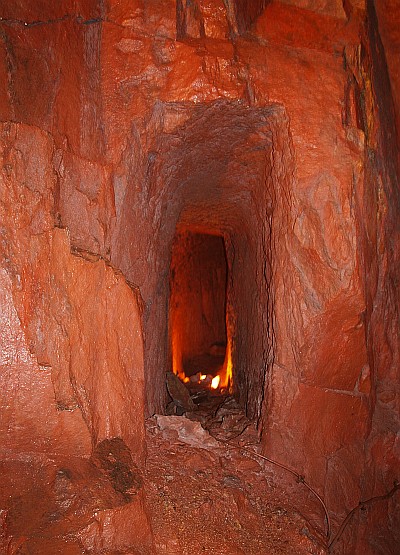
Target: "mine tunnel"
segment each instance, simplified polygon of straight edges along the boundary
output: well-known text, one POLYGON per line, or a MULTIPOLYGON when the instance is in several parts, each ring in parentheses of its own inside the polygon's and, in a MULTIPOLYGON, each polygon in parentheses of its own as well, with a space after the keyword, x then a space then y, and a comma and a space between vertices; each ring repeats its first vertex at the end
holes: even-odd
POLYGON ((183 554, 248 555, 398 555, 400 543, 399 431, 400 427, 400 216, 400 146, 399 0, 39 0, 0 1, 0 518, 0 552, 39 555, 183 554))
POLYGON ((172 369, 185 383, 203 385, 216 389, 229 390, 233 385, 231 376, 226 375, 228 364, 227 337, 227 313, 226 309, 228 268, 224 240, 222 236, 188 231, 182 231, 175 236, 172 253, 170 281, 169 329, 172 369))
POLYGON ((196 374, 204 386, 219 374, 218 392, 231 393, 249 417, 260 419, 269 368, 273 359, 273 262, 284 261, 286 254, 278 255, 275 243, 291 215, 287 205, 292 181, 288 170, 292 164, 284 114, 278 105, 266 109, 252 108, 236 102, 216 101, 206 105, 193 106, 187 103, 162 103, 157 108, 166 128, 160 130, 146 177, 149 191, 160 190, 152 217, 156 224, 156 233, 149 229, 150 257, 144 253, 137 261, 149 260, 147 271, 149 278, 143 291, 148 302, 144 317, 147 412, 151 414, 165 409, 165 370, 171 370, 193 388, 196 374), (274 166, 270 160, 275 148, 287 165, 274 166), (202 363, 208 366, 206 373, 201 370, 202 363), (159 270, 154 273, 154 262, 159 270))

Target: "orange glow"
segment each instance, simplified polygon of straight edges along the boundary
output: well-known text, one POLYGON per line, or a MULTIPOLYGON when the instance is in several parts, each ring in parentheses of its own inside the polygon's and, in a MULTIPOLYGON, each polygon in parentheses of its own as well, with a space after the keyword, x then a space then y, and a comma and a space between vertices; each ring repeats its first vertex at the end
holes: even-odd
POLYGON ((189 382, 189 378, 185 374, 183 370, 182 364, 182 360, 180 344, 178 335, 174 333, 172 341, 172 369, 174 374, 175 374, 185 383, 189 382))
POLYGON ((231 342, 229 338, 226 350, 226 354, 223 368, 220 374, 220 380, 219 387, 222 389, 227 389, 230 393, 232 389, 232 370, 231 347, 231 342))
POLYGON ((231 348, 231 342, 229 339, 226 349, 226 353, 224 363, 221 369, 216 376, 200 372, 195 375, 190 377, 185 375, 182 362, 182 352, 179 335, 177 333, 173 333, 172 342, 172 367, 173 371, 180 379, 184 383, 200 384, 213 390, 223 390, 232 393, 232 371, 231 348))

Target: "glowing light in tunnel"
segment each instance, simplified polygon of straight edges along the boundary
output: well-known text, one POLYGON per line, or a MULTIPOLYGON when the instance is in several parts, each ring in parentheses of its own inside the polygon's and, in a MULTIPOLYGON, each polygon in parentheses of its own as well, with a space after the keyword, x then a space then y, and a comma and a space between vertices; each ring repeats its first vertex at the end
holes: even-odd
POLYGON ((231 348, 231 341, 232 340, 228 339, 228 344, 227 344, 225 360, 224 365, 222 370, 219 374, 220 376, 220 380, 219 387, 228 391, 231 392, 233 383, 233 371, 231 353, 232 349, 231 348))

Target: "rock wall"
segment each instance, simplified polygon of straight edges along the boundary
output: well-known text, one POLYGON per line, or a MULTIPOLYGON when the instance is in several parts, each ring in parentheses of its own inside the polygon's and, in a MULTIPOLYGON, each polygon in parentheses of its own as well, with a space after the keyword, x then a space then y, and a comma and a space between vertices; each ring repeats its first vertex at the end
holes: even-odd
POLYGON ((144 396, 142 334, 136 292, 131 289, 121 274, 110 267, 100 257, 76 250, 72 254, 68 231, 54 226, 54 193, 57 177, 53 164, 54 144, 49 136, 36 128, 21 124, 8 123, 1 126, 2 178, 1 182, 2 258, 2 277, 4 285, 4 317, 8 331, 4 341, 4 356, 2 378, 9 395, 3 396, 2 440, 10 453, 32 451, 68 453, 71 449, 78 454, 89 454, 91 446, 108 437, 122 437, 133 452, 134 459, 138 464, 144 460, 143 402, 144 396))
MULTIPOLYGON (((368 4, 368 24, 364 41, 365 55, 354 68, 359 80, 370 80, 371 93, 366 104, 366 148, 364 194, 359 200, 360 220, 360 238, 366 298, 366 326, 368 357, 371 370, 371 401, 372 422, 366 445, 367 463, 363 483, 366 498, 389 490, 398 479, 400 454, 399 433, 400 426, 399 415, 400 406, 399 373, 400 350, 399 331, 399 318, 400 294, 397 285, 399 278, 400 234, 399 215, 400 205, 399 182, 399 160, 398 77, 393 65, 393 54, 399 47, 399 41, 396 37, 396 3, 386 5, 386 13, 381 3, 368 4), (394 14, 392 22, 388 24, 388 13, 394 14), (379 32, 382 28, 382 40, 379 32)), ((381 505, 361 519, 361 529, 365 526, 373 537, 379 537, 379 530, 386 530, 374 547, 388 553, 395 552, 400 544, 399 494, 382 501, 381 505)), ((371 549, 360 533, 359 542, 360 549, 371 549)))
MULTIPOLYGON (((26 192, 24 172, 12 178, 14 195, 25 194, 30 202, 10 200, 6 211, 26 220, 14 242, 8 237, 3 250, 15 266, 14 274, 4 262, 5 300, 9 303, 10 335, 26 342, 31 364, 42 364, 43 399, 51 400, 50 378, 61 410, 52 412, 51 421, 61 421, 86 453, 90 443, 111 435, 122 435, 140 460, 142 456, 144 395, 147 415, 165 409, 164 372, 169 353, 168 324, 169 274, 173 240, 178 227, 204 229, 224 236, 229 267, 228 300, 236 394, 248 412, 259 420, 264 453, 301 472, 324 497, 336 525, 361 498, 390 489, 398 459, 396 407, 398 402, 398 291, 398 189, 394 122, 398 114, 395 34, 381 2, 377 2, 378 20, 372 2, 304 2, 155 2, 111 0, 106 4, 61 1, 56 7, 21 1, 1 8, 0 72, 7 86, 0 93, 0 118, 27 125, 9 127, 11 135, 26 133, 31 145, 21 162, 36 157, 34 168, 48 168, 46 175, 35 176, 37 191, 26 192), (101 367, 101 379, 93 380, 93 369, 101 367), (36 258, 28 268, 27 251, 36 258), (145 338, 142 364, 141 329, 145 338), (94 330, 91 322, 98 320, 103 324, 94 330), (43 301, 55 289, 55 298, 43 301)), ((367 534, 361 521, 359 537, 347 537, 348 546, 367 534)), ((16 139, 5 138, 6 152, 16 139)), ((391 515, 394 500, 385 507, 391 515)), ((380 520, 371 512, 371 523, 380 520)), ((12 218, 5 227, 13 230, 12 218)))

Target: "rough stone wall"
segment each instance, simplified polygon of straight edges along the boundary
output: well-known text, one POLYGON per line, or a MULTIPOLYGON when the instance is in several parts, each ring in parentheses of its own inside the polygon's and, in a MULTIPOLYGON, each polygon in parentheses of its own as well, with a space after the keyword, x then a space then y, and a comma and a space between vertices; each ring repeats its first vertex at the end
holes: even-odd
MULTIPOLYGON (((393 58, 399 49, 399 39, 397 29, 398 9, 395 3, 370 3, 368 5, 368 22, 363 43, 364 53, 353 66, 358 80, 367 82, 367 91, 365 106, 365 133, 366 137, 364 194, 358 199, 360 214, 360 249, 363 260, 363 273, 366 297, 366 334, 372 385, 370 401, 372 417, 371 426, 366 445, 366 470, 363 481, 364 497, 379 495, 391 488, 398 478, 400 455, 399 433, 400 395, 400 362, 399 319, 400 294, 398 285, 400 266, 400 232, 399 217, 400 203, 399 180, 399 131, 398 74, 393 64, 393 58), (390 13, 392 17, 390 24, 388 18, 390 13)), ((394 495, 361 519, 361 529, 368 529, 371 537, 379 538, 372 547, 389 553, 395 552, 400 544, 399 496, 394 495)), ((359 550, 370 549, 363 536, 359 534, 359 550)))
MULTIPOLYGON (((371 21, 373 21, 376 31, 379 35, 379 40, 382 44, 381 51, 383 55, 387 70, 396 123, 395 127, 398 144, 400 140, 400 73, 398 61, 400 54, 400 32, 398 22, 400 7, 398 0, 378 0, 369 7, 375 11, 376 15, 371 17, 371 21)), ((397 150, 397 160, 400 165, 400 155, 397 150)))
MULTIPOLYGON (((2 9, 0 67, 7 89, 0 91, 1 120, 21 121, 52 134, 52 157, 57 180, 54 186, 54 218, 57 225, 68 230, 72 248, 92 261, 68 257, 65 232, 50 230, 53 224, 45 223, 52 241, 41 253, 46 262, 55 240, 75 271, 83 271, 87 277, 67 292, 72 304, 84 302, 77 292, 82 283, 118 281, 118 302, 129 297, 136 322, 139 317, 135 295, 104 261, 109 261, 141 293, 146 386, 140 390, 142 375, 137 373, 137 395, 146 394, 147 414, 163 410, 165 398, 164 369, 168 356, 168 279, 172 242, 178 224, 208 226, 225 237, 232 281, 228 292, 235 338, 233 353, 239 397, 250 414, 262 418, 263 452, 304 473, 322 495, 338 520, 375 486, 390 488, 398 455, 395 447, 398 368, 397 280, 398 254, 396 245, 398 212, 396 171, 388 161, 396 157, 394 144, 376 131, 389 125, 393 113, 385 109, 391 91, 379 84, 380 59, 376 22, 369 5, 369 35, 362 35, 366 12, 363 2, 256 2, 250 19, 245 19, 246 2, 129 2, 114 0, 101 9, 96 5, 63 2, 54 7, 23 2, 2 9), (372 63, 364 62, 370 43, 372 63), (377 73, 371 85, 371 66, 377 73), (367 477, 366 462, 374 469, 367 477)), ((394 100, 398 97, 392 33, 378 1, 379 29, 383 33, 394 100)), ((107 434, 99 413, 85 408, 82 391, 82 413, 93 439, 107 434)), ((29 330, 29 313, 14 302, 28 341, 36 335, 29 330)), ((116 406, 115 432, 131 426, 116 406)), ((137 352, 139 366, 140 342, 128 337, 122 343, 137 352)), ((70 379, 62 376, 60 390, 69 399, 70 379)), ((130 441, 141 445, 139 423, 130 441)), ((112 303, 105 292, 98 314, 112 303)), ((85 345, 76 354, 91 361, 85 345)), ((89 386, 95 399, 101 382, 89 386)), ((133 377, 122 371, 124 385, 133 377)), ((85 369, 82 381, 91 379, 85 369)))
POLYGON ((9 323, 7 336, 4 340, 5 357, 2 375, 4 386, 9 395, 3 396, 2 441, 10 451, 35 451, 68 453, 70 449, 79 454, 89 454, 91 446, 108 437, 122 437, 132 450, 137 463, 143 462, 143 356, 141 338, 141 326, 136 294, 128 285, 122 276, 98 257, 78 251, 72 254, 68 232, 54 226, 54 194, 57 177, 53 164, 54 143, 47 134, 31 126, 9 123, 1 125, 2 177, 1 181, 2 259, 2 274, 5 286, 3 301, 13 324, 9 323))
MULTIPOLYGON (((246 301, 236 306, 237 330, 236 369, 238 381, 247 387, 241 398, 257 414, 260 391, 265 383, 264 426, 264 451, 305 472, 340 516, 357 503, 364 490, 365 441, 371 428, 372 403, 371 374, 365 341, 365 300, 358 237, 359 218, 355 198, 363 194, 365 125, 361 100, 368 97, 368 82, 354 82, 347 60, 360 44, 360 23, 364 10, 363 3, 346 6, 347 17, 341 5, 289 7, 272 2, 253 28, 252 41, 236 36, 229 40, 232 25, 228 15, 207 27, 203 17, 202 31, 178 32, 179 43, 175 41, 175 18, 157 18, 146 5, 134 13, 118 11, 119 21, 124 27, 121 35, 108 28, 103 35, 103 49, 110 71, 103 84, 106 126, 123 163, 137 168, 145 158, 138 181, 149 183, 151 173, 164 174, 156 186, 146 188, 152 230, 171 236, 162 222, 175 219, 181 196, 171 196, 164 210, 162 196, 175 185, 167 185, 171 174, 179 172, 176 180, 185 184, 189 178, 200 191, 205 180, 201 169, 217 149, 199 145, 218 145, 220 165, 233 158, 224 142, 213 143, 206 120, 200 132, 193 124, 184 135, 193 153, 188 159, 183 145, 179 144, 180 160, 173 158, 171 145, 163 151, 152 138, 162 133, 168 137, 179 124, 179 113, 159 106, 180 102, 208 106, 222 98, 229 103, 243 102, 251 107, 281 106, 284 114, 281 126, 289 130, 275 135, 272 145, 265 146, 266 160, 263 171, 266 177, 273 171, 281 177, 268 187, 272 219, 266 210, 264 251, 258 260, 264 260, 268 269, 261 280, 263 293, 241 292, 239 276, 234 295, 246 301), (253 374, 240 363, 241 359, 263 367, 253 374), (264 325, 251 309, 261 303, 264 325), (262 357, 252 344, 263 344, 262 357), (124 134, 134 146, 124 147, 124 134), (254 323, 251 334, 245 335, 250 321, 254 323), (151 28, 151 38, 142 32, 151 28), (245 304, 247 313, 240 321, 245 304), (119 87, 108 86, 117 80, 119 87)), ((148 331, 165 318, 163 284, 168 264, 160 265, 158 287, 147 282, 140 287, 149 310, 148 331), (158 301, 152 290, 161 291, 158 301)), ((143 270, 129 267, 132 259, 119 237, 128 236, 128 224, 123 224, 123 234, 116 227, 114 258, 135 283, 143 270)), ((147 375, 157 384, 152 368, 166 357, 147 342, 147 375)), ((229 233, 238 251, 242 240, 251 251, 251 242, 258 234, 246 223, 241 234, 229 233)), ((147 386, 149 406, 156 408, 162 404, 159 392, 151 393, 152 386, 147 386)), ((220 191, 236 173, 232 163, 216 188, 220 191)), ((197 202, 196 191, 181 193, 186 205, 197 202)), ((143 222, 138 229, 141 238, 152 235, 143 222)), ((214 119, 212 127, 223 132, 227 125, 214 119)), ((256 282, 260 268, 248 276, 249 283, 256 282)), ((157 267, 156 254, 152 262, 146 261, 141 267, 157 267)), ((151 240, 143 250, 142 259, 152 250, 151 240)), ((188 222, 199 217, 187 208, 188 222)), ((253 251, 263 251, 261 240, 253 251)), ((137 204, 129 193, 129 206, 137 204)), ((133 235, 129 247, 137 249, 133 235)), ((130 221, 143 219, 125 215, 130 221)), ((169 239, 163 245, 170 252, 169 239)), ((242 264, 248 272, 252 264, 242 264)))
MULTIPOLYGON (((92 445, 107 437, 120 436, 127 442, 137 463, 143 461, 144 450, 143 437, 144 400, 142 338, 137 291, 127 284, 122 274, 110 267, 105 258, 114 210, 114 198, 108 168, 104 162, 104 142, 101 130, 100 65, 101 7, 95 2, 21 2, 1 6, 1 73, 4 77, 0 108, 2 121, 20 122, 25 125, 3 125, 2 130, 3 177, 2 184, 3 264, 9 276, 11 271, 12 302, 22 326, 31 358, 44 368, 53 397, 47 404, 55 409, 56 421, 74 421, 75 444, 82 435, 82 452, 89 453, 92 445)), ((39 406, 34 418, 39 424, 47 420, 40 410, 47 402, 34 395, 31 401, 39 406)), ((56 443, 64 436, 58 426, 52 439, 56 443)), ((30 433, 22 427, 21 435, 30 433)), ((49 450, 54 449, 49 438, 49 450)))

